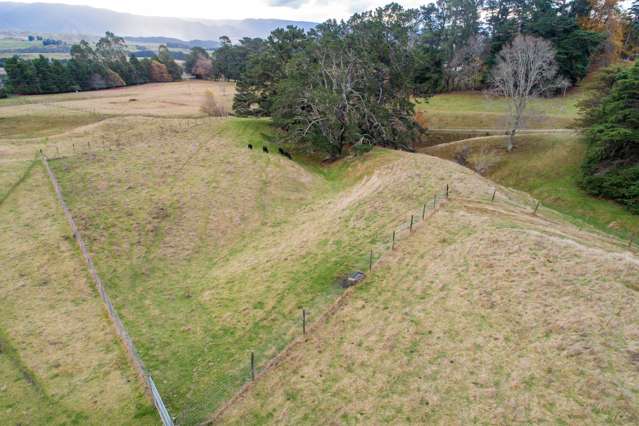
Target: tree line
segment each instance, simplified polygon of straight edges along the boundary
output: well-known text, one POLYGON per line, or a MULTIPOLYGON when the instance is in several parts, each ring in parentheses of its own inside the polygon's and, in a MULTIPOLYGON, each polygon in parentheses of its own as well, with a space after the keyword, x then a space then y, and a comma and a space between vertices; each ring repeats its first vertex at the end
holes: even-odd
POLYGON ((71 60, 51 60, 41 55, 37 59, 29 60, 15 56, 4 61, 4 65, 7 75, 6 88, 8 92, 18 94, 41 94, 100 89, 153 82, 163 82, 176 81, 182 79, 182 68, 177 64, 168 48, 161 45, 156 56, 139 60, 135 55, 129 55, 125 40, 108 31, 93 47, 85 41, 73 45, 70 50, 71 60))

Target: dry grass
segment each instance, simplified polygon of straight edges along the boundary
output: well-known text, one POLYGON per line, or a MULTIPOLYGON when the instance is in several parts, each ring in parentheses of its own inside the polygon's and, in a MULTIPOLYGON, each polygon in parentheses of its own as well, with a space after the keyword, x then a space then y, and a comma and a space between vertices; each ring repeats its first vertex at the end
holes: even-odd
POLYGON ((105 118, 103 115, 68 111, 60 111, 55 113, 20 115, 16 116, 0 117, 0 141, 8 139, 16 143, 20 143, 23 139, 38 138, 44 138, 68 131, 75 128, 97 122, 105 118))
POLYGON ((107 418, 115 424, 133 423, 151 424, 156 422, 156 418, 117 341, 97 294, 89 289, 87 269, 76 250, 75 244, 41 165, 37 163, 24 180, 0 206, 0 263, 4 266, 0 281, 0 339, 5 347, 0 354, 0 409, 5 420, 12 424, 79 423, 98 424, 107 418))
POLYGON ((91 92, 80 92, 76 93, 17 97, 4 100, 0 100, 0 116, 21 115, 34 112, 68 110, 76 112, 93 113, 111 115, 137 115, 173 117, 178 116, 189 117, 202 115, 199 109, 204 99, 204 95, 207 90, 214 91, 219 103, 230 109, 235 91, 234 83, 193 80, 171 83, 158 83, 136 86, 131 86, 91 92))
POLYGON ((353 424, 418 423, 422 424, 511 423, 635 423, 639 421, 639 371, 637 363, 639 324, 637 283, 639 279, 639 258, 613 249, 606 242, 564 226, 522 214, 509 206, 453 201, 387 257, 332 320, 278 368, 270 373, 239 403, 232 407, 222 420, 227 424, 353 424))

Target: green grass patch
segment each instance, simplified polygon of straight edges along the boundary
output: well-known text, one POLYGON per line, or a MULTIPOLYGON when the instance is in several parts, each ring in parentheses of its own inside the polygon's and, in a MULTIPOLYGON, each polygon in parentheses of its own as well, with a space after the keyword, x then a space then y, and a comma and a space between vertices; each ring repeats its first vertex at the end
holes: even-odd
MULTIPOLYGON (((424 125, 429 128, 499 129, 508 127, 508 105, 506 99, 487 95, 480 92, 456 92, 437 95, 417 104, 416 110, 420 121, 424 125)), ((532 99, 528 107, 524 119, 523 128, 564 128, 571 127, 577 115, 576 105, 581 96, 579 91, 562 97, 532 99)))
POLYGON ((469 151, 467 166, 476 170, 480 161, 489 165, 487 176, 500 184, 527 192, 547 206, 560 212, 575 220, 584 222, 598 229, 627 239, 633 234, 639 232, 639 216, 633 214, 613 201, 593 197, 580 188, 581 167, 584 157, 586 148, 577 135, 562 134, 552 135, 521 135, 517 137, 517 146, 511 153, 505 152, 505 137, 495 137, 466 142, 462 141, 437 147, 426 148, 424 152, 454 161, 456 153, 461 152, 466 146, 469 151))

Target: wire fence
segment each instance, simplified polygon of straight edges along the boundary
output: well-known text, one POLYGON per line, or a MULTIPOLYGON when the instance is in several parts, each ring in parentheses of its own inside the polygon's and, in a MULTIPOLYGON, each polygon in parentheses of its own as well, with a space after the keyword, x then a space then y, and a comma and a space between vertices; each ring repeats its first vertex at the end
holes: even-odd
POLYGON ((230 398, 211 416, 207 419, 206 424, 215 423, 225 411, 247 392, 259 378, 278 365, 297 347, 305 342, 307 336, 311 334, 343 305, 357 282, 373 271, 386 254, 394 250, 400 242, 408 237, 427 221, 443 204, 447 202, 451 193, 451 187, 447 184, 442 190, 435 193, 420 205, 405 215, 406 219, 394 227, 391 232, 379 239, 352 262, 352 274, 353 282, 343 281, 346 288, 322 313, 315 317, 311 311, 303 307, 299 310, 299 315, 291 323, 292 329, 285 334, 290 337, 287 343, 277 351, 275 355, 265 360, 259 359, 259 355, 264 353, 264 351, 253 350, 248 353, 245 363, 244 383, 239 390, 230 398))
POLYGON ((57 197, 63 209, 66 218, 71 228, 73 235, 86 262, 91 276, 102 300, 116 332, 125 348, 128 356, 133 366, 147 393, 153 402, 164 425, 167 426, 172 426, 173 422, 151 376, 146 370, 143 362, 110 299, 98 274, 93 261, 81 236, 76 224, 66 203, 64 200, 61 188, 52 170, 49 166, 46 156, 42 153, 41 158, 54 189, 57 197))
MULTIPOLYGON (((299 317, 287 319, 288 325, 284 325, 282 336, 267 344, 265 348, 257 349, 250 352, 245 360, 237 359, 238 363, 243 364, 244 378, 228 378, 236 387, 240 385, 240 390, 224 403, 209 420, 217 419, 235 401, 249 389, 252 383, 283 360, 293 348, 304 342, 306 336, 335 312, 344 302, 350 291, 346 288, 322 314, 316 316, 305 308, 300 309, 299 317)), ((367 250, 360 247, 362 254, 348 264, 353 272, 370 273, 386 253, 395 249, 397 245, 423 224, 443 203, 447 202, 452 193, 452 186, 446 185, 406 213, 403 220, 386 235, 379 235, 367 250)), ((73 231, 74 235, 87 262, 92 276, 118 334, 124 345, 134 366, 165 425, 172 425, 173 421, 166 408, 152 378, 147 372, 106 292, 66 205, 56 179, 48 165, 46 153, 42 153, 42 159, 73 231)), ((559 214, 550 209, 545 209, 542 202, 516 191, 496 187, 483 194, 477 194, 469 201, 497 203, 520 209, 529 209, 528 214, 537 215, 543 208, 545 213, 559 214)), ((88 142, 82 145, 76 144, 54 145, 48 147, 46 152, 59 158, 103 151, 111 151, 125 149, 131 146, 111 143, 94 144, 88 142)), ((199 406, 187 407, 184 412, 178 414, 176 421, 191 418, 189 411, 200 413, 208 411, 205 402, 199 406)), ((177 123, 177 131, 186 131, 194 126, 188 119, 177 123)), ((635 243, 634 236, 628 235, 628 249, 635 243)), ((585 223, 577 225, 581 230, 585 223)))

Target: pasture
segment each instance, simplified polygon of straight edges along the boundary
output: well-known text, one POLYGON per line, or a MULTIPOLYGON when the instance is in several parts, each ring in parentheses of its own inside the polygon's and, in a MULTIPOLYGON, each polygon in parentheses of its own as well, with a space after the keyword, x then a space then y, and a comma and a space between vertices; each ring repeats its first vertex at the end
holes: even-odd
MULTIPOLYGON (((13 268, 0 282, 0 292, 13 303, 0 307, 0 344, 0 378, 11 385, 10 392, 0 392, 0 404, 17 423, 32 416, 34 423, 97 423, 106 417, 123 424, 157 423, 157 417, 112 331, 43 169, 36 159, 40 148, 47 155, 109 295, 177 424, 197 424, 208 419, 250 379, 250 354, 254 352, 258 371, 301 333, 301 309, 307 309, 311 325, 345 292, 339 280, 353 271, 367 271, 371 259, 378 263, 363 283, 345 296, 343 306, 279 367, 268 373, 216 420, 231 423, 378 423, 392 420, 450 422, 457 411, 467 421, 489 422, 494 412, 500 422, 637 419, 633 350, 628 339, 636 330, 635 300, 639 261, 623 242, 590 226, 574 227, 569 216, 546 207, 531 215, 536 200, 528 194, 501 186, 469 169, 434 156, 379 149, 326 165, 313 156, 294 151, 292 160, 276 153, 283 137, 263 119, 209 118, 198 110, 208 89, 230 109, 233 84, 190 81, 69 94, 0 99, 0 202, 2 261, 13 268), (450 201, 411 233, 405 229, 396 251, 390 251, 392 232, 419 212, 450 184, 450 201), (595 410, 588 411, 596 391, 609 395, 595 410), (606 360, 614 361, 615 369, 601 367, 606 360)), ((472 117, 483 104, 476 94, 432 98, 428 105, 444 114, 451 108, 472 117), (466 97, 475 105, 460 109, 466 97)), ((573 97, 566 97, 565 109, 548 110, 565 122, 574 117, 573 97)), ((503 102, 487 112, 504 115, 503 102)))
MULTIPOLYGON (((417 104, 416 110, 418 119, 422 125, 430 129, 508 129, 508 105, 505 99, 492 96, 479 92, 454 92, 445 94, 439 94, 417 104)), ((550 98, 540 98, 532 100, 523 119, 523 129, 556 129, 573 127, 577 114, 576 104, 582 97, 580 90, 574 90, 565 96, 550 98)))

